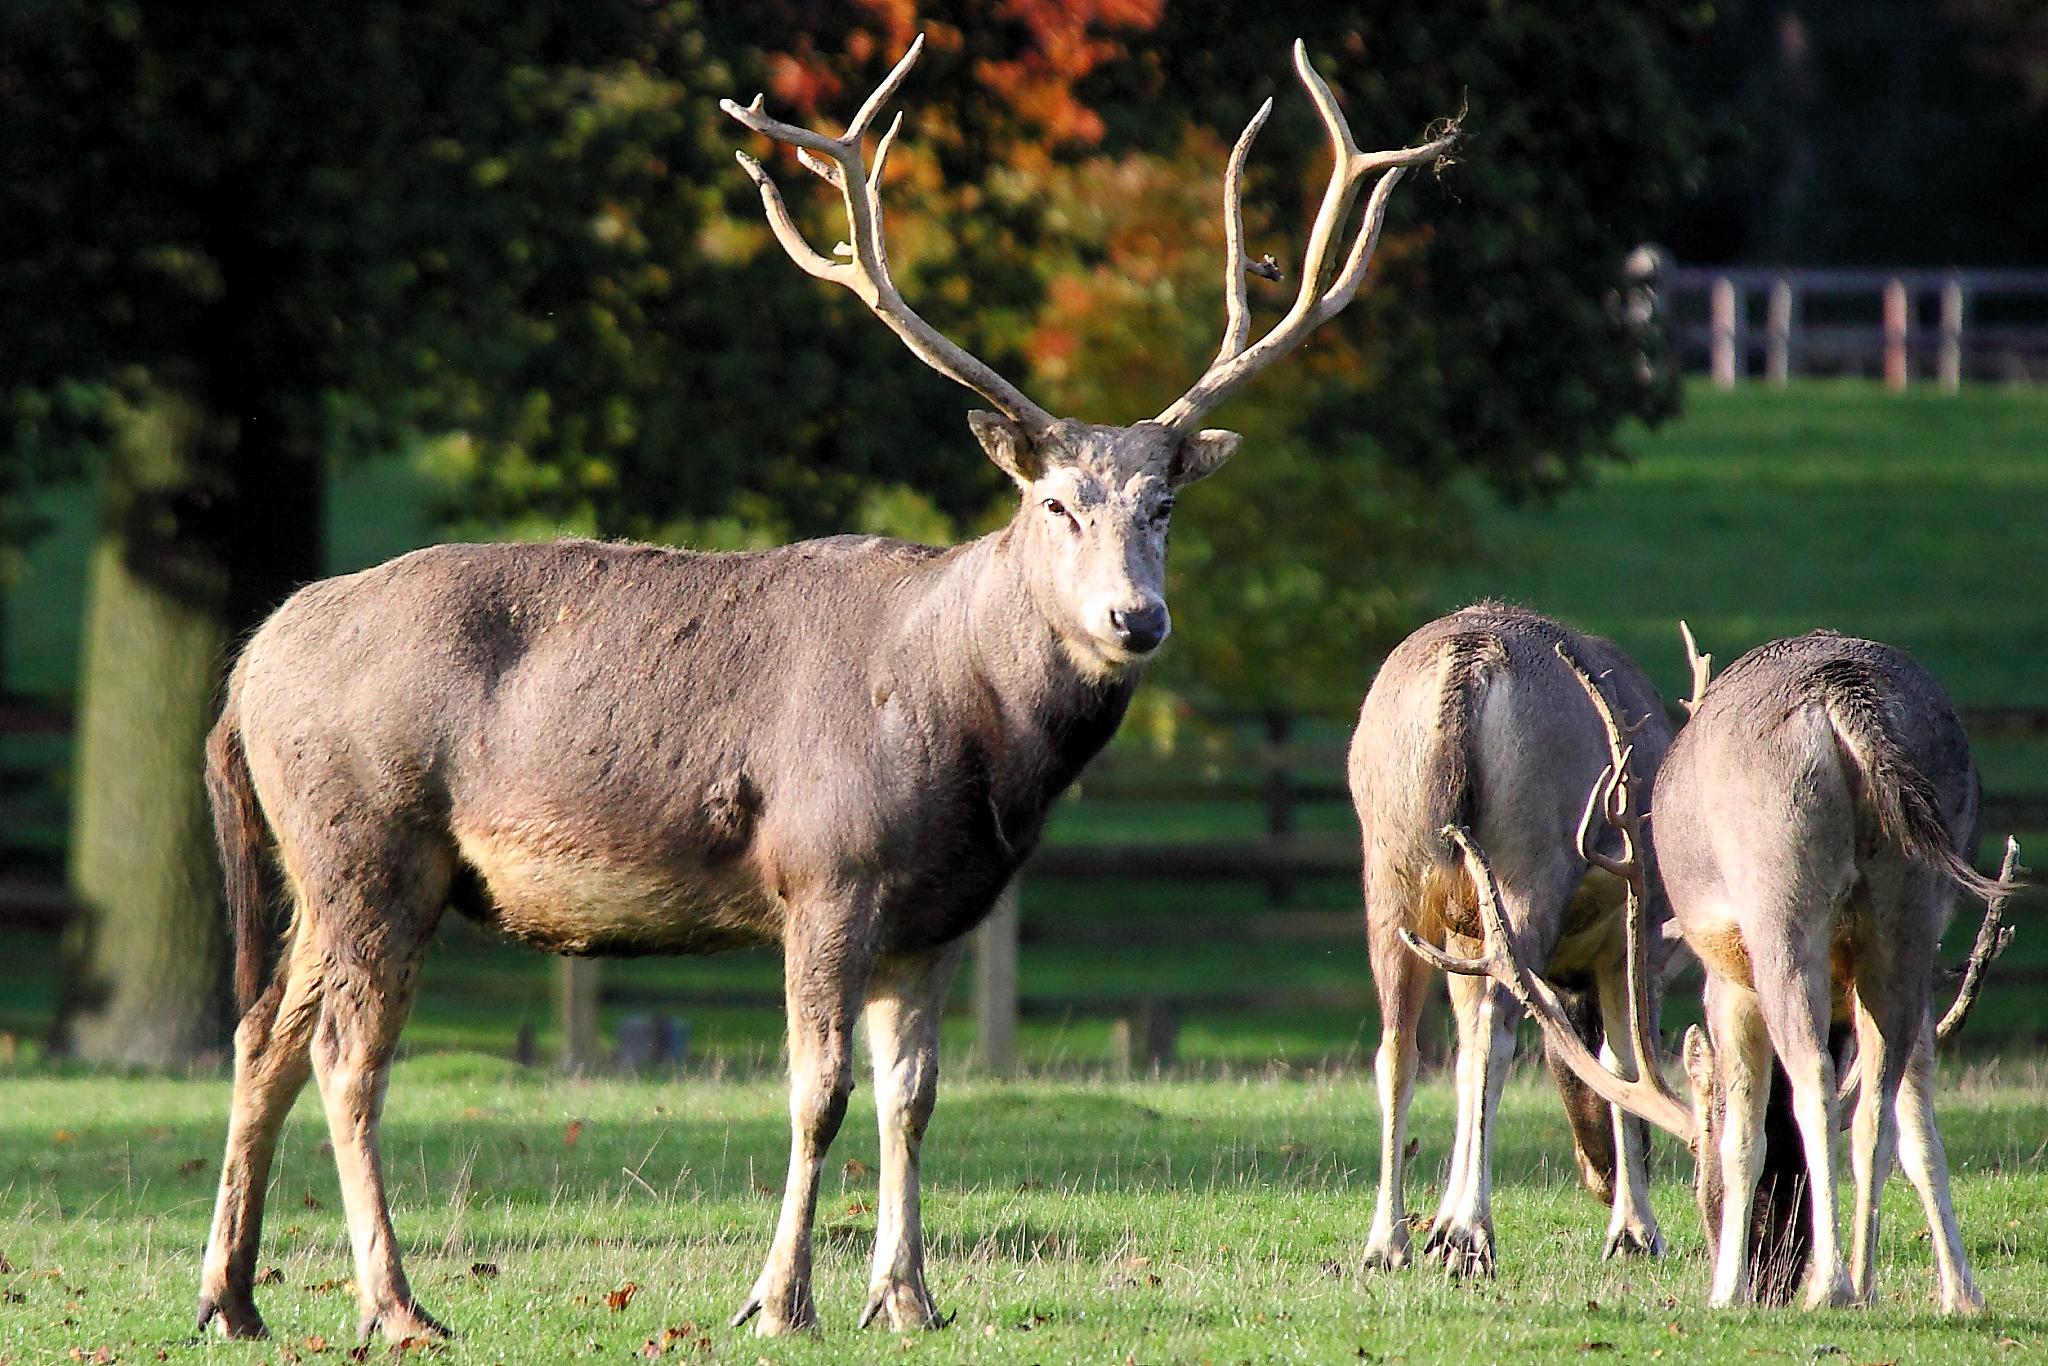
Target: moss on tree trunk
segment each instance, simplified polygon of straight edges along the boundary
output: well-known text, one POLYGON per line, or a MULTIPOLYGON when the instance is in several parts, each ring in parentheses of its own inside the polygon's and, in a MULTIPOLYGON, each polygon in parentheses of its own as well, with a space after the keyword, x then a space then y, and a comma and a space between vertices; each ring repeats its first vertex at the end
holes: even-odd
POLYGON ((192 404, 161 395, 127 413, 104 475, 101 531, 93 555, 79 707, 69 884, 77 907, 63 942, 66 988, 55 1042, 59 1051, 86 1061, 158 1067, 190 1064, 225 1045, 230 1015, 223 985, 228 949, 203 782, 203 748, 228 642, 226 538, 221 534, 221 459, 192 404))

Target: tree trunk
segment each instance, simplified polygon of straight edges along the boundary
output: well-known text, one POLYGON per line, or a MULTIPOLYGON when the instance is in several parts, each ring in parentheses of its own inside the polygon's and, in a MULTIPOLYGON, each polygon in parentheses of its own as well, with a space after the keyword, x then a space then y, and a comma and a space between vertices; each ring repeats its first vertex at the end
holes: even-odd
POLYGON ((227 943, 203 783, 202 756, 231 630, 226 611, 229 575, 222 515, 225 461, 195 404, 161 393, 127 414, 104 476, 101 532, 93 554, 78 720, 69 880, 75 909, 64 939, 65 996, 54 1041, 57 1051, 93 1062, 162 1067, 189 1064, 224 1046, 228 1032, 227 943))

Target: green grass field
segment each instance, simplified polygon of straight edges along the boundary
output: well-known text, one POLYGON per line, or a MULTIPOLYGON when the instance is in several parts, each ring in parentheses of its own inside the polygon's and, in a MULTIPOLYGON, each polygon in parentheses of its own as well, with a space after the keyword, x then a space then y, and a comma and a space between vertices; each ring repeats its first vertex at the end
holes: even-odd
MULTIPOLYGON (((652 1340, 656 1356, 724 1361, 1520 1361, 1577 1359, 1884 1362, 2029 1361, 2048 1353, 2048 1178, 2038 1070, 1949 1079, 1942 1110, 1966 1246, 1991 1312, 1968 1323, 1937 1319, 1928 1307, 1933 1275, 1918 1207, 1902 1179, 1887 1186, 1878 1305, 1870 1311, 1705 1311, 1707 1267, 1680 1155, 1660 1146, 1655 1202, 1673 1249, 1662 1263, 1601 1263, 1605 1212, 1575 1185, 1558 1105, 1535 1078, 1512 1082, 1504 1107, 1495 1205, 1500 1278, 1461 1285, 1429 1271, 1358 1274, 1373 1192, 1377 1127, 1369 1083, 1351 1075, 1134 1083, 1052 1080, 947 1085, 925 1151, 934 1294, 957 1319, 943 1332, 904 1338, 854 1330, 874 1231, 874 1133, 863 1086, 833 1153, 819 1219, 820 1339, 764 1343, 724 1327, 764 1256, 785 1156, 784 1097, 766 1081, 561 1082, 468 1054, 402 1063, 394 1077, 384 1142, 400 1232, 416 1292, 461 1334, 436 1361, 502 1363, 633 1359, 652 1340), (605 1298, 630 1282, 639 1288, 618 1311, 605 1298)), ((274 1343, 195 1344, 189 1318, 221 1149, 225 1083, 13 1075, 0 1121, 1 1361, 156 1360, 250 1363, 343 1358, 356 1317, 336 1179, 311 1097, 295 1112, 277 1167, 259 1291, 274 1343)), ((1449 1091, 1440 1083, 1423 1088, 1413 1129, 1422 1144, 1410 1197, 1427 1212, 1450 1138, 1449 1091)))

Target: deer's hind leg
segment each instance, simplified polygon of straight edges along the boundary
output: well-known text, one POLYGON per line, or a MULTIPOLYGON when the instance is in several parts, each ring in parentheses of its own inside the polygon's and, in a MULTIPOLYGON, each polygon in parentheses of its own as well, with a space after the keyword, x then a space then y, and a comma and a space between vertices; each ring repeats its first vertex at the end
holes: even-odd
POLYGON ((1868 1305, 1873 1299, 1882 1189, 1896 1153, 1899 1134, 1898 1092, 1929 1008, 1928 965, 1933 962, 1939 944, 1930 917, 1898 913, 1897 907, 1922 905, 1936 892, 1931 875, 1916 869, 1880 868, 1870 870, 1857 898, 1868 930, 1857 937, 1852 1005, 1861 1086, 1850 1133, 1855 1208, 1851 1231, 1850 1284, 1853 1302, 1868 1305))
POLYGON ((359 1337, 379 1332, 392 1344, 444 1336, 448 1331, 417 1303, 403 1270, 388 1203, 379 1139, 389 1068, 415 996, 421 959, 445 902, 454 863, 453 851, 396 831, 377 849, 334 850, 303 875, 304 900, 300 933, 316 940, 323 990, 311 1051, 313 1069, 328 1121, 351 1243, 360 1311, 359 1337))
POLYGON ((1408 893, 1385 868, 1370 865, 1366 877, 1368 949, 1381 1023, 1381 1040, 1374 1060, 1381 1125, 1379 1186, 1364 1258, 1365 1269, 1397 1269, 1410 1263, 1410 1239, 1404 1201, 1405 1153, 1407 1118, 1418 1060, 1418 1031, 1430 970, 1397 937, 1406 913, 1408 893))
POLYGON ((1937 1298, 1942 1313, 1973 1314, 1983 1310, 1984 1302, 1971 1277, 1952 1203, 1945 1150, 1935 1123, 1933 1102, 1935 1031, 1931 1014, 1923 1013, 1917 1039, 1905 1068, 1896 1103, 1899 1132, 1898 1157, 1903 1170, 1920 1195, 1932 1238, 1938 1283, 1937 1298))
POLYGON ((938 1327, 943 1321, 926 1285, 919 1177, 920 1147, 936 1101, 939 1071, 939 1029, 945 1001, 965 949, 965 938, 925 953, 879 960, 873 973, 864 1015, 872 1060, 880 1144, 880 1179, 875 1246, 867 1301, 859 1325, 864 1327, 881 1315, 892 1332, 938 1327))
POLYGON ((219 1194, 203 1264, 197 1323, 202 1332, 214 1323, 231 1338, 260 1338, 269 1335, 254 1302, 253 1286, 269 1172, 283 1122, 310 1074, 310 1044, 322 994, 319 962, 307 936, 295 934, 270 986, 242 1018, 235 1033, 236 1054, 233 1098, 219 1194))

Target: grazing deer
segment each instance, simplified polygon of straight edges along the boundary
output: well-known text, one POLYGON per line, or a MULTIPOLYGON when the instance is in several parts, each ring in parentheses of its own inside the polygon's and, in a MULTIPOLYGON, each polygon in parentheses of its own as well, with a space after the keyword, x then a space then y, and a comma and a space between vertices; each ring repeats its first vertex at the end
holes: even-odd
MULTIPOLYGON (((1495 852, 1508 926, 1521 953, 1560 981, 1595 995, 1609 1045, 1625 1076, 1637 1068, 1627 1006, 1622 885, 1578 847, 1586 794, 1610 758, 1603 724, 1574 681, 1583 658, 1601 670, 1621 709, 1640 719, 1635 752, 1653 770, 1673 735, 1658 694, 1641 671, 1612 645, 1516 607, 1482 602, 1420 628, 1389 655, 1365 698, 1349 752, 1349 781, 1364 840, 1364 891, 1370 956, 1383 1030, 1375 1065, 1382 1119, 1380 1185, 1365 1258, 1369 1267, 1398 1267, 1410 1259, 1403 1195, 1406 1117, 1416 1062, 1416 1034, 1428 973, 1402 937, 1477 946, 1483 938, 1474 889, 1444 828, 1469 827, 1495 852)), ((1495 1256, 1490 1204, 1494 1120, 1523 1010, 1507 988, 1455 973, 1449 981, 1458 1026, 1457 1123, 1449 1176, 1423 1252, 1456 1273, 1493 1272, 1495 1256)), ((1582 1131, 1588 1118, 1612 1131, 1607 1145, 1582 1137, 1577 1144, 1588 1185, 1611 1184, 1611 1215, 1604 1253, 1660 1254, 1664 1244, 1649 1202, 1643 1126, 1603 1104, 1580 1106, 1567 1086, 1568 1110, 1582 1131)))
POLYGON ((327 1110, 353 1248, 362 1330, 398 1340, 442 1333, 407 1285, 387 1204, 378 1137, 386 1077, 428 940, 447 903, 529 945, 566 954, 703 953, 772 942, 784 949, 793 1140, 780 1217, 765 1266, 735 1319, 771 1334, 814 1325, 811 1236, 820 1172, 849 1100, 855 1017, 867 1022, 882 1139, 877 1234, 863 1325, 880 1316, 895 1330, 940 1323, 925 1278, 917 1164, 936 1088, 939 1018, 963 942, 1034 847, 1051 804, 1119 726, 1140 669, 1170 628, 1163 592, 1167 524, 1176 491, 1216 470, 1240 444, 1236 433, 1198 429, 1197 420, 1347 305, 1364 280, 1391 193, 1406 169, 1442 156, 1455 132, 1400 151, 1363 154, 1300 43, 1293 58, 1336 151, 1293 306, 1268 335, 1250 343, 1240 191, 1244 163, 1270 100, 1236 143, 1225 174, 1227 325, 1221 353, 1193 387, 1156 418, 1117 428, 1057 419, 913 313, 892 282, 882 230, 879 177, 900 116, 865 163, 864 136, 919 56, 920 38, 837 138, 726 101, 724 110, 748 128, 801 149, 803 163, 842 191, 852 245, 835 259, 807 245, 761 166, 741 152, 777 240, 804 271, 852 290, 925 362, 998 408, 969 415, 983 450, 1019 487, 1018 512, 999 532, 946 550, 869 537, 837 537, 753 553, 707 554, 581 541, 435 548, 301 590, 254 635, 236 665, 207 761, 234 920, 243 1015, 221 1189, 204 1265, 198 1318, 238 1337, 264 1333, 251 1292, 267 1173, 283 1116, 311 1072, 327 1110), (296 908, 281 963, 262 989, 260 864, 267 831, 296 908), (1345 248, 1346 221, 1369 180, 1362 222, 1345 248))
MULTIPOLYGON (((1714 1268, 1710 1302, 1719 1307, 1753 1299, 1760 1281, 1750 1200, 1764 1156, 1766 1105, 1775 1067, 1782 1068, 1809 1191, 1810 1226, 1796 1248, 1809 1265, 1806 1304, 1868 1303, 1873 1291, 1879 1193, 1895 1152, 1921 1197, 1934 1242, 1940 1308, 1958 1314, 1982 1308, 1961 1248, 1932 1101, 1933 1047, 1966 1018, 1988 964, 2010 937, 1997 926, 2019 870, 2013 842, 1998 880, 1982 877, 1966 860, 1978 821, 1978 779, 1963 730, 1939 685, 1903 652, 1872 642, 1818 632, 1758 647, 1707 687, 1655 780, 1653 843, 1675 924, 1706 969, 1706 1031, 1689 1030, 1684 1051, 1693 1104, 1679 1101, 1653 1066, 1638 1079, 1616 1077, 1578 1044, 1549 984, 1529 968, 1491 889, 1486 857, 1464 830, 1452 832, 1482 893, 1487 952, 1448 968, 1491 975, 1532 1009, 1558 1053, 1597 1092, 1686 1140, 1697 1156, 1697 1191, 1714 1268), (1833 1020, 1853 1028, 1860 1087, 1853 1118, 1854 1228, 1846 1272, 1839 1251, 1831 1148, 1839 1101, 1829 1034, 1833 1020), (1937 1026, 1932 1010, 1936 950, 1958 887, 1986 898, 1988 910, 1955 1004, 1937 1026)), ((1642 815, 1634 809, 1628 760, 1616 726, 1607 813, 1623 833, 1633 941, 1644 941, 1642 815)), ((1649 1041, 1647 1009, 1635 1028, 1649 1041)))

